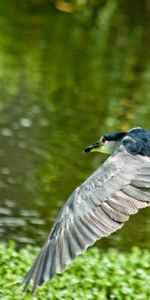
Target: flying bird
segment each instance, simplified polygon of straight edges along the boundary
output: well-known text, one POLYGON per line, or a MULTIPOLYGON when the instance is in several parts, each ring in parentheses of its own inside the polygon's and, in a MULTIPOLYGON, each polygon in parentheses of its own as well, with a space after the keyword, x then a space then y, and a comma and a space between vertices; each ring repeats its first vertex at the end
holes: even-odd
POLYGON ((57 273, 62 273, 68 264, 78 255, 82 253, 98 239, 108 236, 112 233, 121 228, 128 219, 130 215, 137 213, 138 209, 150 206, 150 132, 140 127, 131 129, 127 132, 111 133, 105 134, 96 142, 88 146, 84 151, 89 152, 96 151, 111 154, 107 160, 87 179, 81 185, 75 189, 61 210, 57 218, 47 239, 33 265, 24 278, 25 285, 24 289, 25 291, 32 280, 33 283, 32 292, 44 282, 49 280, 57 273))

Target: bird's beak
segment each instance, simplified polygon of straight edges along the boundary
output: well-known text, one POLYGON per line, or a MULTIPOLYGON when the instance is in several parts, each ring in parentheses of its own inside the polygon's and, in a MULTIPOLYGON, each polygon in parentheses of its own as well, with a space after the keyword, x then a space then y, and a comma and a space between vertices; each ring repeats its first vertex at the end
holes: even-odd
POLYGON ((100 152, 101 146, 102 146, 102 142, 100 141, 96 141, 96 142, 90 145, 84 149, 84 152, 100 152))

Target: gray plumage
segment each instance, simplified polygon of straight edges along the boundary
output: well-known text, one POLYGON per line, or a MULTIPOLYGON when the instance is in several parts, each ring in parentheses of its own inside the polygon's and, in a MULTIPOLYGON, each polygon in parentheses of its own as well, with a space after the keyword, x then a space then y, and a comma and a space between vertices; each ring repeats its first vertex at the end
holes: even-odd
MULTIPOLYGON (((76 188, 67 201, 58 216, 49 236, 44 245, 40 253, 32 267, 26 275, 24 279, 26 289, 30 282, 33 281, 33 291, 45 281, 49 280, 57 273, 62 273, 67 265, 79 254, 85 251, 90 245, 94 244, 96 240, 109 235, 122 227, 128 219, 130 215, 137 213, 138 209, 143 208, 150 205, 150 132, 140 128, 136 128, 126 133, 112 134, 108 134, 103 136, 104 141, 117 141, 117 146, 111 156, 84 182, 80 186, 76 188)), ((91 144, 89 148, 85 148, 91 150, 91 144)))

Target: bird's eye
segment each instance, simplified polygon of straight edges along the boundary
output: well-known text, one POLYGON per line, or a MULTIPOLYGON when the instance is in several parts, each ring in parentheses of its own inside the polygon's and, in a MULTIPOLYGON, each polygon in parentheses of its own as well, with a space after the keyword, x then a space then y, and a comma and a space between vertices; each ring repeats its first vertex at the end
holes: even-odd
POLYGON ((102 143, 106 143, 104 142, 106 141, 104 136, 102 136, 100 140, 102 143))

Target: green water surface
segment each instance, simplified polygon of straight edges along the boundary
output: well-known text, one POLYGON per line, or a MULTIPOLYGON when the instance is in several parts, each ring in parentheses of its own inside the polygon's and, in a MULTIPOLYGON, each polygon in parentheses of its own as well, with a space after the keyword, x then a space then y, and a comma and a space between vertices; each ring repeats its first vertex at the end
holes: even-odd
MULTIPOLYGON (((85 154, 81 151, 89 144, 99 138, 105 132, 128 130, 133 127, 140 126, 150 129, 150 9, 148 1, 126 1, 126 4, 118 4, 124 2, 115 0, 105 1, 94 1, 78 7, 71 12, 67 12, 59 9, 50 1, 22 1, 0 1, 0 239, 5 241, 13 239, 20 243, 35 243, 40 246, 46 237, 61 207, 74 188, 89 176, 108 156, 100 154, 85 154)), ((111 236, 98 242, 99 247, 106 248, 113 246, 117 248, 126 249, 133 245, 144 247, 150 247, 150 208, 146 208, 130 218, 124 228, 111 236)))

